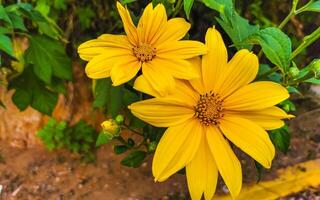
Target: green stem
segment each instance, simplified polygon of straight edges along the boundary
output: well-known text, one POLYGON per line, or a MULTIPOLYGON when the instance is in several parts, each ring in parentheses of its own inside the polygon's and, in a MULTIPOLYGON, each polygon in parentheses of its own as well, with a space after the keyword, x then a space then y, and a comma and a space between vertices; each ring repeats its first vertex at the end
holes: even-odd
POLYGON ((296 10, 295 14, 297 15, 303 12, 305 12, 305 10, 310 4, 314 2, 315 1, 310 0, 309 2, 302 7, 297 10, 296 10))
POLYGON ((292 12, 292 9, 289 14, 287 16, 280 24, 278 27, 278 28, 282 29, 289 21, 291 18, 292 17, 295 15, 295 12, 292 12))
POLYGON ((183 4, 183 0, 178 0, 178 1, 174 9, 174 13, 173 11, 172 17, 175 17, 179 12, 183 4))
POLYGON ((296 85, 304 81, 314 77, 314 75, 315 74, 311 73, 307 75, 299 79, 298 79, 291 81, 288 82, 287 85, 288 86, 296 85))
MULTIPOLYGON (((298 1, 299 0, 294 0, 292 6, 292 7, 289 13, 283 21, 281 21, 281 22, 278 26, 279 29, 281 29, 288 23, 291 18, 292 17, 296 15, 296 9, 298 1)), ((261 49, 258 54, 258 58, 260 59, 262 57, 263 53, 262 49, 261 49)))
POLYGON ((309 35, 304 37, 303 42, 293 51, 291 55, 291 59, 293 59, 294 58, 306 48, 310 45, 315 41, 320 38, 320 27, 318 27, 314 32, 309 35))

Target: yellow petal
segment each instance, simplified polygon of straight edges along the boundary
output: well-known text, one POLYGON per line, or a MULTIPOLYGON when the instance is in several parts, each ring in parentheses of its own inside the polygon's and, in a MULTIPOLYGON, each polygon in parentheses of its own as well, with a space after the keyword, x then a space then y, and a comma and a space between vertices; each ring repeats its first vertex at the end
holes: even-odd
POLYGON ((178 99, 183 100, 185 104, 191 107, 194 107, 197 103, 198 102, 200 97, 199 93, 195 91, 188 81, 180 80, 176 80, 175 83, 175 90, 166 97, 170 97, 178 99))
POLYGON ((189 80, 189 81, 192 86, 199 94, 203 94, 205 93, 205 89, 204 87, 202 75, 201 68, 201 60, 198 56, 191 59, 188 60, 190 60, 193 67, 197 72, 197 74, 201 75, 197 78, 189 80))
POLYGON ((248 84, 254 80, 258 72, 259 64, 259 62, 257 56, 246 49, 245 49, 238 51, 228 64, 227 63, 226 69, 223 80, 220 79, 221 83, 221 85, 218 90, 221 95, 225 97, 231 94, 238 89, 248 84))
POLYGON ((183 100, 179 100, 171 98, 154 98, 134 103, 129 106, 129 108, 134 115, 142 120, 147 122, 157 127, 167 127, 176 125, 184 122, 189 119, 193 118, 194 114, 194 109, 183 102, 183 100))
POLYGON ((259 82, 255 82, 245 86, 236 91, 231 95, 225 99, 224 106, 226 110, 242 110, 240 111, 247 110, 245 111, 254 110, 258 110, 267 108, 275 105, 281 102, 289 97, 289 93, 284 87, 279 84, 273 82, 267 81, 261 81, 259 82))
POLYGON ((269 137, 267 132, 262 128, 249 120, 242 118, 237 117, 230 115, 225 115, 221 121, 220 125, 219 125, 224 135, 233 143, 242 150, 249 155, 263 166, 266 168, 270 168, 273 159, 275 154, 275 150, 273 145, 269 137))
POLYGON ((107 54, 103 54, 96 56, 88 62, 88 63, 85 69, 87 76, 93 79, 98 79, 103 78, 110 77, 110 73, 112 68, 115 64, 117 61, 122 60, 131 59, 130 56, 125 55, 123 56, 117 56, 111 57, 107 54))
POLYGON ((136 79, 134 83, 134 89, 138 90, 139 91, 150 95, 154 97, 161 97, 161 93, 160 95, 156 90, 153 89, 151 85, 144 76, 145 75, 141 75, 137 78, 136 79))
POLYGON ((159 66, 154 65, 152 61, 150 62, 143 63, 142 70, 142 72, 147 81, 149 82, 154 89, 155 90, 162 96, 164 96, 168 94, 172 91, 174 90, 175 85, 175 81, 172 75, 167 73, 164 69, 159 66))
POLYGON ((281 109, 275 106, 272 106, 272 107, 260 110, 254 111, 226 111, 226 113, 235 116, 248 119, 253 122, 257 124, 263 128, 267 130, 272 130, 280 128, 284 126, 284 122, 280 119, 289 119, 294 117, 293 115, 289 115, 286 113, 281 109))
POLYGON ((136 28, 131 18, 129 11, 120 4, 122 3, 117 2, 117 8, 120 15, 121 19, 123 23, 124 29, 127 35, 128 39, 132 45, 136 46, 138 44, 139 40, 136 28))
POLYGON ((110 57, 122 55, 127 55, 132 54, 131 45, 127 39, 127 37, 122 35, 117 35, 105 34, 96 39, 87 41, 87 42, 81 44, 78 48, 78 52, 81 59, 88 61, 92 59, 94 57, 98 55, 104 54, 109 56, 110 57))
POLYGON ((192 200, 200 200, 204 192, 205 200, 211 200, 215 192, 217 183, 218 175, 218 170, 208 146, 205 136, 203 134, 199 148, 196 154, 190 163, 186 167, 186 173, 189 191, 192 200))
POLYGON ((190 61, 181 59, 170 59, 160 58, 156 57, 156 58, 152 60, 152 65, 160 67, 164 70, 169 74, 176 78, 183 79, 188 79, 186 80, 197 78, 200 76, 190 61))
POLYGON ((184 40, 186 41, 176 41, 166 42, 156 47, 157 49, 157 57, 171 59, 188 59, 197 56, 205 54, 207 51, 207 49, 203 43, 196 41, 189 41, 184 40))
POLYGON ((141 42, 147 43, 152 45, 154 41, 158 38, 161 31, 165 25, 167 21, 167 17, 165 8, 162 4, 158 4, 153 10, 152 3, 149 3, 147 7, 145 9, 139 22, 138 27, 138 31, 140 35, 141 42))
POLYGON ((202 72, 205 89, 208 91, 215 90, 216 87, 219 82, 220 76, 224 76, 225 66, 227 63, 228 56, 227 54, 227 50, 223 40, 219 32, 213 27, 208 29, 205 40, 208 51, 208 53, 202 57, 202 72))
POLYGON ((153 160, 152 167, 152 171, 156 181, 163 181, 173 174, 187 165, 193 158, 199 147, 200 141, 203 134, 201 126, 198 120, 194 119, 191 119, 179 125, 170 127, 168 128, 162 137, 157 147, 153 160))
POLYGON ((177 41, 181 39, 186 35, 189 30, 191 26, 184 18, 174 18, 169 20, 168 20, 164 27, 159 35, 160 36, 151 42, 153 42, 155 46, 157 46, 163 43, 170 41, 177 41))
POLYGON ((122 60, 122 62, 117 62, 111 71, 111 78, 113 85, 114 86, 118 86, 132 79, 138 72, 141 67, 141 63, 137 61, 137 59, 133 57, 131 57, 131 59, 122 60))
MULTIPOLYGON (((199 95, 192 87, 187 81, 180 80, 176 79, 178 80, 175 80, 175 89, 173 92, 168 94, 162 97, 177 99, 183 100, 184 104, 185 105, 189 105, 187 106, 191 108, 194 107, 199 99, 199 95)), ((135 81, 134 87, 135 89, 155 97, 161 97, 161 94, 152 88, 151 84, 147 81, 144 75, 140 75, 135 81)))
POLYGON ((236 197, 240 192, 242 185, 242 175, 241 166, 239 161, 232 150, 229 144, 218 129, 217 127, 213 126, 208 126, 206 135, 209 147, 213 156, 219 172, 229 190, 232 197, 236 197))

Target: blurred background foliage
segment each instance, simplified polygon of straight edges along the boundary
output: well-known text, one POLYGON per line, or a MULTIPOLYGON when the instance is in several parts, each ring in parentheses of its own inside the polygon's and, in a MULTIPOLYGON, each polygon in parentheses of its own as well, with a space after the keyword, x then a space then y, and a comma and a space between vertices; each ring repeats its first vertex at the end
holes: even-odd
MULTIPOLYGON (((68 96, 67 84, 73 81, 72 62, 80 62, 85 66, 78 58, 77 47, 81 43, 105 33, 119 34, 123 33, 122 23, 116 9, 116 1, 110 0, 17 0, 0 0, 0 84, 9 90, 14 90, 12 100, 19 109, 23 110, 30 106, 47 115, 51 115, 57 103, 59 93, 68 96)), ((259 80, 270 80, 282 83, 290 92, 299 94, 301 89, 309 87, 307 83, 319 84, 320 62, 312 59, 319 57, 320 44, 317 40, 320 36, 320 1, 294 0, 272 0, 268 1, 258 0, 244 0, 240 1, 224 0, 152 0, 153 4, 164 3, 169 17, 185 17, 193 25, 187 37, 203 41, 207 28, 213 25, 222 33, 231 56, 238 49, 245 48, 252 49, 260 58, 259 80)), ((141 138, 137 141, 133 138, 124 138, 119 134, 111 134, 108 130, 98 134, 82 121, 74 125, 64 121, 59 122, 52 119, 38 134, 48 149, 66 148, 85 155, 89 155, 89 160, 93 160, 91 150, 114 139, 121 144, 114 146, 115 154, 131 151, 121 164, 136 168, 148 154, 152 154, 164 130, 155 128, 144 123, 135 117, 126 109, 129 104, 148 97, 133 90, 132 82, 118 87, 112 87, 109 78, 93 81, 92 87, 93 95, 93 107, 102 111, 106 117, 112 117, 120 130, 129 130, 136 133, 141 138), (80 131, 79 138, 71 139, 70 135, 74 134, 75 130, 80 131), (121 114, 125 115, 125 120, 120 122, 115 119, 121 114), (81 129, 77 129, 78 126, 86 128, 81 129)), ((290 138, 287 126, 281 129, 271 132, 270 136, 276 147, 285 153, 288 149, 290 138)), ((150 1, 144 0, 122 0, 121 3, 129 6, 134 21, 137 22, 144 8, 150 1)), ((294 103, 288 100, 279 105, 288 112, 295 112, 294 103)))

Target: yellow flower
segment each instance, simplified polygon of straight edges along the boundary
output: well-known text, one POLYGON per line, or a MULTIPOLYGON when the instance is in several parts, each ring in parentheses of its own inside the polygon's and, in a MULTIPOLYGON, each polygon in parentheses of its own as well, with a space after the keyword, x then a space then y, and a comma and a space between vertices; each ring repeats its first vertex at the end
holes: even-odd
POLYGON ((206 49, 203 43, 195 41, 180 41, 186 34, 190 28, 190 24, 186 22, 183 18, 175 18, 167 20, 166 10, 162 4, 158 4, 154 9, 151 3, 146 7, 139 22, 137 28, 134 24, 127 9, 117 2, 117 7, 122 20, 126 35, 117 35, 105 34, 96 39, 85 42, 79 46, 78 53, 83 60, 89 61, 86 67, 86 72, 89 77, 95 79, 111 77, 114 86, 120 85, 133 79, 142 67, 142 73, 141 77, 145 78, 152 86, 156 90, 163 95, 174 88, 175 82, 174 78, 187 79, 187 80, 199 77, 190 63, 187 59, 206 53, 206 49))
POLYGON ((208 48, 208 53, 202 57, 202 65, 200 59, 196 60, 201 78, 190 81, 177 81, 175 90, 169 95, 162 97, 147 84, 146 80, 140 79, 137 83, 137 88, 156 97, 132 104, 129 108, 135 116, 157 127, 169 127, 164 134, 159 143, 154 156, 152 170, 156 181, 163 181, 182 168, 186 166, 186 173, 190 194, 193 200, 199 200, 204 193, 205 199, 210 200, 214 195, 219 172, 233 197, 237 196, 241 190, 242 180, 241 166, 229 143, 230 141, 265 167, 269 169, 275 154, 275 150, 266 130, 276 129, 281 127, 285 124, 281 119, 293 117, 277 107, 275 105, 289 97, 287 90, 277 83, 265 81, 251 83, 256 77, 258 70, 258 57, 247 50, 241 50, 228 62, 227 51, 220 34, 213 28, 209 28, 206 37, 206 44, 208 48))

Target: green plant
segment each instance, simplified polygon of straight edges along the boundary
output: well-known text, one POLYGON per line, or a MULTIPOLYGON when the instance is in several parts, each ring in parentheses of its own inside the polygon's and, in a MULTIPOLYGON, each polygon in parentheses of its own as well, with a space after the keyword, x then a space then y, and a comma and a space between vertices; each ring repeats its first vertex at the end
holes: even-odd
POLYGON ((79 153, 84 161, 95 161, 95 142, 97 138, 98 134, 96 130, 92 126, 88 125, 85 121, 81 120, 77 122, 77 123, 73 125, 68 125, 67 121, 61 121, 59 122, 52 118, 50 118, 48 122, 42 129, 38 131, 37 136, 41 139, 45 146, 49 151, 60 149, 66 149, 70 151, 75 153, 79 153))
POLYGON ((0 84, 10 90, 15 90, 12 99, 15 104, 20 110, 24 110, 30 106, 43 113, 50 116, 57 102, 59 92, 66 94, 65 82, 72 80, 71 60, 67 55, 65 51, 65 47, 62 41, 62 32, 58 26, 51 19, 40 12, 30 4, 26 3, 17 3, 15 4, 10 4, 6 6, 0 5, 0 84))

